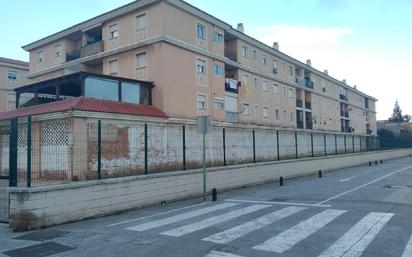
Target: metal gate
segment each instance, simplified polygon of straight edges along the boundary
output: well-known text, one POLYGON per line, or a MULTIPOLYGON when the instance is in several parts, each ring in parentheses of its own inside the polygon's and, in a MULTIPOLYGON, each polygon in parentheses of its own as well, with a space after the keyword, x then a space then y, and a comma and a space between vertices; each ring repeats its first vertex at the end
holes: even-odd
POLYGON ((4 123, 0 128, 0 222, 9 222, 9 187, 17 186, 17 138, 18 124, 16 119, 14 119, 9 123, 4 123))

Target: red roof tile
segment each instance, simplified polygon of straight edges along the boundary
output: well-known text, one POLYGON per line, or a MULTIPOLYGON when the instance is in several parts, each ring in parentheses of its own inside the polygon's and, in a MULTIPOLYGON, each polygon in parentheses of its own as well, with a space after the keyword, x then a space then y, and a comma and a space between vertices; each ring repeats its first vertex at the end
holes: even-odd
POLYGON ((7 120, 7 119, 45 114, 72 110, 96 112, 131 115, 144 116, 167 118, 165 113, 153 106, 139 105, 119 102, 80 97, 79 97, 67 100, 33 106, 0 113, 0 120, 7 120))
POLYGON ((29 67, 29 63, 27 62, 22 61, 18 60, 11 59, 2 57, 0 57, 0 62, 8 63, 11 64, 24 66, 29 67))

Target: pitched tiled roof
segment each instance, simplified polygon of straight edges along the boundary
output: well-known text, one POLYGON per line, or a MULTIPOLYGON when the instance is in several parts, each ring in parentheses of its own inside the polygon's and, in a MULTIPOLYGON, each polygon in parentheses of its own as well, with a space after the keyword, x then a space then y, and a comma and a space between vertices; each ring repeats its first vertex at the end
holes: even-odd
POLYGON ((0 62, 1 62, 17 65, 29 67, 29 63, 27 62, 22 61, 18 60, 11 59, 2 57, 0 57, 0 62))
POLYGON ((168 118, 165 113, 153 106, 140 105, 111 101, 80 97, 67 100, 33 106, 0 113, 0 120, 5 120, 13 118, 23 117, 44 114, 73 110, 84 111, 108 113, 155 117, 164 118, 168 118))

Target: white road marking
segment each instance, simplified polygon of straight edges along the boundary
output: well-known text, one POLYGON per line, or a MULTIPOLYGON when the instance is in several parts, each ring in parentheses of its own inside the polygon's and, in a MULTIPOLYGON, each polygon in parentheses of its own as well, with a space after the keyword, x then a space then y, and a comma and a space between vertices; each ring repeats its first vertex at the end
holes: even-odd
POLYGON ((224 201, 233 202, 245 203, 262 204, 281 205, 288 205, 288 206, 292 205, 296 206, 315 207, 319 207, 328 208, 332 206, 330 205, 311 204, 303 203, 284 202, 268 201, 249 200, 248 200, 228 199, 227 199, 224 201))
POLYGON ((341 182, 341 183, 349 181, 353 179, 354 177, 355 179, 355 176, 351 176, 351 177, 344 179, 340 179, 339 182, 341 182))
POLYGON ((407 244, 401 257, 408 257, 412 256, 412 236, 411 236, 407 244))
POLYGON ((220 210, 238 205, 240 204, 238 203, 222 203, 224 204, 220 204, 213 206, 204 208, 173 216, 158 220, 153 221, 151 222, 145 223, 127 228, 128 230, 139 231, 143 231, 159 227, 177 222, 188 219, 205 214, 219 210, 220 210))
POLYGON ((269 251, 278 253, 282 253, 288 250, 298 243, 314 233, 325 226, 332 221, 347 211, 343 210, 339 210, 329 209, 317 214, 287 230, 257 246, 254 247, 254 249, 259 250, 269 251))
POLYGON ((211 251, 210 253, 205 256, 206 257, 243 257, 241 256, 230 253, 224 252, 215 251, 211 251))
POLYGON ((269 207, 271 205, 253 205, 240 209, 236 210, 216 216, 197 222, 193 223, 183 226, 161 233, 161 234, 171 236, 178 237, 200 230, 235 218, 269 207))
POLYGON ((325 200, 317 203, 319 205, 321 205, 325 203, 340 197, 346 194, 350 193, 367 186, 377 182, 381 180, 391 176, 408 169, 412 168, 412 165, 411 165, 395 171, 384 176, 378 178, 369 182, 359 186, 352 189, 336 195, 325 200))
POLYGON ((205 238, 203 240, 217 243, 224 244, 228 243, 238 238, 271 224, 284 218, 294 214, 307 208, 303 207, 286 207, 286 208, 279 210, 250 221, 248 222, 232 228, 205 238))
POLYGON ((105 226, 108 227, 116 226, 128 223, 146 219, 149 218, 151 218, 159 216, 176 212, 187 209, 200 206, 211 203, 205 202, 203 203, 197 204, 175 209, 160 213, 143 217, 132 219, 120 222, 107 225, 105 226))
POLYGON ((371 212, 361 220, 325 251, 317 257, 358 257, 362 255, 364 251, 394 214, 390 213, 383 213, 371 212))

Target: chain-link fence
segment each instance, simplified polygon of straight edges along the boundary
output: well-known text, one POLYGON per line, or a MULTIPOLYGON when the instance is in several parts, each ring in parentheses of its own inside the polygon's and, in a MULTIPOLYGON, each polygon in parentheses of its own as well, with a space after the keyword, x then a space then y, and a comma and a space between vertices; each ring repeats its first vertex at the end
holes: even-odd
MULTIPOLYGON (((137 175, 200 168, 202 164, 202 135, 198 133, 195 123, 146 122, 123 120, 98 120, 87 118, 68 118, 43 120, 37 117, 19 119, 14 130, 10 121, 0 121, 0 186, 8 185, 10 180, 14 186, 39 186, 77 181, 137 175), (16 146, 12 147, 10 139, 16 139, 16 146)), ((224 124, 217 124, 206 136, 206 156, 207 166, 219 166, 268 161, 273 161, 379 150, 378 137, 302 130, 280 129, 265 127, 252 127, 228 126, 224 124)))

